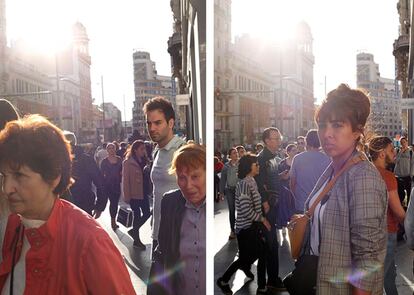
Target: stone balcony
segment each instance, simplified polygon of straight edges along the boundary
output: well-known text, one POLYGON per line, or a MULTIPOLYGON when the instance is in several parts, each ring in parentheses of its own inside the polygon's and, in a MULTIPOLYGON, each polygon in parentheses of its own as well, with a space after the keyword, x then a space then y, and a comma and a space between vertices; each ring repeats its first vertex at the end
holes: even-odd
POLYGON ((404 51, 408 52, 409 44, 409 36, 407 35, 400 35, 397 40, 396 39, 393 45, 394 48, 394 52, 400 51, 404 51))

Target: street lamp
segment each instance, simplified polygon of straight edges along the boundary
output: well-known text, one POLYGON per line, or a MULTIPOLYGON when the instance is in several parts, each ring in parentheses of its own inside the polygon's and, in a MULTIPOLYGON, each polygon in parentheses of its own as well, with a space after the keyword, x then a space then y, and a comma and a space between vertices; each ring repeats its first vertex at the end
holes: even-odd
POLYGON ((105 142, 105 109, 104 92, 103 75, 101 75, 101 82, 102 104, 102 110, 103 108, 102 117, 102 122, 103 134, 102 139, 103 137, 103 142, 105 142))

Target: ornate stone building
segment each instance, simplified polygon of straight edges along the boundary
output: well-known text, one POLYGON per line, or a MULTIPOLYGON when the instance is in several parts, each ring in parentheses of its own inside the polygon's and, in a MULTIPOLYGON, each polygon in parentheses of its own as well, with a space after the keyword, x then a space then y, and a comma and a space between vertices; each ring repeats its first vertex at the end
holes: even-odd
POLYGON ((215 148, 223 151, 231 146, 241 144, 254 144, 260 140, 263 129, 270 126, 276 126, 281 130, 286 140, 293 140, 300 135, 305 135, 308 130, 315 127, 313 122, 314 108, 313 77, 314 56, 312 50, 313 38, 309 26, 303 22, 297 25, 295 34, 284 44, 275 41, 269 42, 247 35, 237 36, 233 45, 231 41, 231 0, 214 0, 214 76, 215 98, 214 114, 215 126, 215 148))
POLYGON ((201 143, 206 143, 206 55, 206 0, 171 0, 170 3, 174 19, 174 30, 173 34, 168 41, 168 51, 171 56, 171 60, 173 77, 178 80, 177 99, 177 105, 181 108, 180 112, 185 125, 187 139, 191 139, 201 143))
POLYGON ((170 76, 165 76, 157 75, 156 64, 151 60, 150 53, 142 51, 135 51, 133 54, 134 80, 135 99, 133 109, 133 128, 138 131, 141 136, 147 136, 146 127, 146 120, 142 109, 146 101, 153 97, 162 96, 168 99, 176 110, 176 105, 175 101, 176 97, 176 88, 174 79, 170 76))
POLYGON ((37 113, 44 115, 51 120, 61 128, 75 132, 79 143, 96 141, 96 127, 90 119, 92 115, 92 105, 90 72, 91 60, 88 48, 89 39, 85 27, 79 22, 73 25, 72 43, 54 56, 48 56, 34 51, 22 41, 14 41, 10 47, 7 46, 5 6, 5 0, 0 0, 0 96, 9 99, 18 109, 22 114, 37 113))
MULTIPOLYGON (((401 81, 401 95, 402 99, 409 97, 414 97, 413 92, 413 63, 414 59, 411 58, 412 50, 410 51, 411 44, 410 43, 410 37, 412 36, 413 26, 409 24, 413 23, 412 9, 413 1, 399 0, 397 4, 397 9, 399 16, 399 34, 393 45, 393 55, 395 56, 396 72, 396 79, 401 81)), ((403 129, 408 129, 408 138, 410 143, 413 143, 413 128, 414 120, 412 110, 402 110, 402 117, 403 129)), ((411 38, 411 43, 414 40, 411 38)))
POLYGON ((364 89, 369 93, 371 100, 371 113, 368 122, 368 126, 367 130, 371 131, 378 135, 386 136, 393 138, 397 135, 401 135, 402 129, 400 101, 399 87, 395 79, 387 79, 380 76, 379 65, 375 63, 373 55, 368 53, 359 53, 357 56, 357 87, 364 89))

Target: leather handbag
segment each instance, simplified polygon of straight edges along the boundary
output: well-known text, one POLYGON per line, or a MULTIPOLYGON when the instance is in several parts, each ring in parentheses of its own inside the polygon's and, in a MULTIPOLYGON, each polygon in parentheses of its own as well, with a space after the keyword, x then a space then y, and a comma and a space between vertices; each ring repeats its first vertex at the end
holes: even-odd
POLYGON ((130 208, 126 207, 120 207, 118 212, 117 221, 127 228, 131 227, 133 223, 133 212, 130 208))
POLYGON ((294 260, 298 259, 300 257, 302 246, 304 240, 306 229, 308 225, 309 221, 312 217, 315 209, 320 202, 331 189, 341 174, 347 170, 352 166, 362 161, 367 160, 366 156, 360 153, 358 155, 348 160, 346 163, 333 179, 329 181, 321 193, 309 209, 303 214, 297 214, 293 215, 287 227, 290 244, 291 255, 294 260))

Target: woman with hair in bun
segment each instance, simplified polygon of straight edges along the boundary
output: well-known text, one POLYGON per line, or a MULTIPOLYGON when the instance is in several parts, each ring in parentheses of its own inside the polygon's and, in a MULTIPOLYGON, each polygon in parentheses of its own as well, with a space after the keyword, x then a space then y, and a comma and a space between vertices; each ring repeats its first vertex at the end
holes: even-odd
POLYGON ((328 93, 327 97, 315 114, 315 120, 318 126, 318 133, 322 148, 332 161, 318 181, 305 204, 306 212, 310 208, 330 180, 338 176, 332 187, 317 205, 309 224, 310 228, 302 248, 302 254, 308 254, 318 256, 318 264, 316 286, 316 294, 333 294, 338 295, 347 294, 383 294, 384 263, 387 241, 387 192, 385 184, 378 171, 361 150, 365 124, 370 113, 370 101, 368 97, 363 91, 356 89, 351 89, 348 85, 342 84, 335 89, 328 93))

